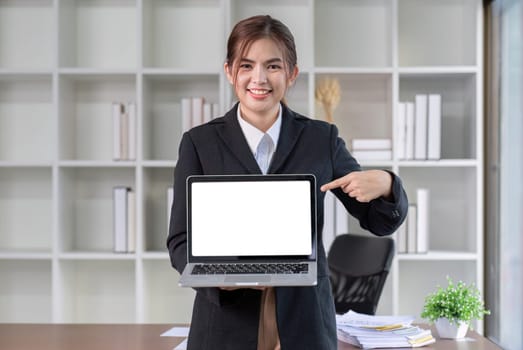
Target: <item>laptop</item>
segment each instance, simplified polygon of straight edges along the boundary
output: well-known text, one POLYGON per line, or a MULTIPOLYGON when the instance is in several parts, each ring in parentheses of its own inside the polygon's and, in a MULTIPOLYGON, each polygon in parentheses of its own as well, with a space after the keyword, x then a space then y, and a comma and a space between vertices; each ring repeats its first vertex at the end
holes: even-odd
POLYGON ((289 175, 205 175, 191 176, 187 178, 187 232, 188 262, 179 280, 179 285, 185 287, 284 286, 309 286, 317 284, 316 184, 315 177, 309 174, 289 175))

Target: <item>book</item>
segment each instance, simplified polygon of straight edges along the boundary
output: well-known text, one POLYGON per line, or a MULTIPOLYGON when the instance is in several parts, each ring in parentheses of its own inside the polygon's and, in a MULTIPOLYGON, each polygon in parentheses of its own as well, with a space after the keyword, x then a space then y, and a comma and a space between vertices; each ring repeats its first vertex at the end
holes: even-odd
POLYGON ((410 160, 414 159, 414 130, 415 124, 414 107, 414 103, 410 102, 407 102, 405 111, 406 119, 406 133, 405 137, 406 141, 406 148, 405 150, 406 154, 405 159, 410 160))
POLYGON ((128 188, 127 195, 127 243, 126 252, 130 253, 134 253, 136 250, 136 193, 132 190, 128 188))
POLYGON ((441 157, 441 95, 437 94, 430 94, 428 97, 428 131, 427 154, 427 158, 431 160, 439 160, 441 157))
POLYGON ((391 160, 392 158, 392 150, 388 149, 390 150, 353 150, 351 154, 352 154, 352 156, 358 160, 391 160))
POLYGON ((203 97, 193 97, 192 100, 192 127, 194 127, 202 124, 203 120, 203 109, 204 101, 203 97))
POLYGON ((429 197, 429 190, 424 188, 418 188, 416 192, 417 204, 417 239, 416 244, 418 253, 427 253, 428 249, 429 223, 429 197))
POLYGON ((127 203, 129 187, 118 186, 113 188, 113 242, 114 240, 113 248, 114 252, 121 253, 127 252, 127 229, 128 225, 127 208, 127 203))
POLYGON ((414 138, 415 142, 414 149, 414 159, 419 160, 423 160, 427 159, 427 95, 419 94, 415 96, 415 134, 414 138))
POLYGON ((121 128, 121 116, 123 112, 123 105, 118 102, 112 102, 112 114, 113 136, 113 160, 122 160, 122 151, 121 128))
POLYGON ((407 253, 407 221, 404 221, 397 231, 396 230, 397 235, 396 239, 397 243, 397 252, 400 253, 407 253))
POLYGON ((167 209, 166 214, 167 212, 167 232, 169 232, 170 223, 172 206, 173 204, 173 197, 174 199, 173 192, 173 187, 168 187, 170 188, 167 188, 166 198, 167 200, 166 205, 167 209))
POLYGON ((182 125, 182 132, 188 131, 192 126, 192 99, 190 98, 182 98, 181 101, 181 113, 182 121, 181 119, 182 125))
POLYGON ((209 103, 204 103, 203 106, 203 123, 206 123, 212 120, 212 105, 209 103))
POLYGON ((352 140, 352 150, 389 150, 392 148, 392 144, 391 139, 360 139, 356 138, 352 140))
POLYGON ((406 220, 407 224, 406 230, 407 234, 407 253, 417 253, 417 206, 411 203, 408 208, 408 212, 406 220))
POLYGON ((349 218, 347 210, 344 206, 342 202, 336 198, 335 199, 335 234, 337 235, 347 233, 349 233, 349 218))
POLYGON ((128 121, 127 126, 128 124, 128 135, 127 139, 128 139, 127 145, 128 151, 128 155, 127 160, 136 160, 136 150, 137 134, 136 136, 137 129, 136 102, 128 102, 126 108, 128 121))
POLYGON ((395 142, 396 158, 402 160, 407 159, 406 154, 406 148, 407 144, 406 135, 406 103, 400 102, 398 105, 397 121, 396 125, 397 129, 395 142))

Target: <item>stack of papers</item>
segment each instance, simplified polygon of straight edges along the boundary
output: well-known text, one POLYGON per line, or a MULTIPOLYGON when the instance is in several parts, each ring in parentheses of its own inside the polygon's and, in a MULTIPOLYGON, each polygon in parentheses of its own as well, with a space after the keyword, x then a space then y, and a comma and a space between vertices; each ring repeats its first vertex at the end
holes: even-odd
POLYGON ((337 330, 337 335, 339 340, 365 349, 382 348, 417 347, 421 347, 436 342, 429 329, 425 329, 412 325, 415 317, 409 316, 373 316, 349 311, 348 313, 336 316, 337 330))

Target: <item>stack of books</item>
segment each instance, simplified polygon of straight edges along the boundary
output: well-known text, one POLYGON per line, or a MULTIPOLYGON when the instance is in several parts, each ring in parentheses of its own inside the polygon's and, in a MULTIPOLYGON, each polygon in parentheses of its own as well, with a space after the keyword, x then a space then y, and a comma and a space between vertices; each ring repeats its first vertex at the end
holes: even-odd
POLYGON ((206 101, 204 97, 187 97, 181 99, 182 130, 185 132, 193 127, 206 123, 220 115, 219 114, 219 105, 216 103, 211 103, 206 101))
POLYGON ((418 188, 416 191, 416 199, 415 203, 410 203, 409 205, 407 218, 397 231, 397 245, 398 253, 427 253, 429 249, 430 213, 430 190, 425 188, 418 188))
POLYGON ((352 140, 351 155, 358 160, 392 160, 392 143, 391 139, 364 139, 356 138, 352 140))
POLYGON ((441 107, 441 95, 437 94, 416 94, 413 101, 406 101, 398 103, 398 109, 396 141, 395 145, 398 159, 403 160, 439 160, 441 157, 441 124, 442 120, 441 107))
POLYGON ((375 316, 358 313, 350 310, 347 314, 336 316, 337 330, 338 339, 343 342, 351 344, 358 347, 367 349, 380 348, 401 348, 405 347, 409 348, 426 346, 435 342, 430 329, 424 329, 412 324, 414 317, 410 316, 375 316))

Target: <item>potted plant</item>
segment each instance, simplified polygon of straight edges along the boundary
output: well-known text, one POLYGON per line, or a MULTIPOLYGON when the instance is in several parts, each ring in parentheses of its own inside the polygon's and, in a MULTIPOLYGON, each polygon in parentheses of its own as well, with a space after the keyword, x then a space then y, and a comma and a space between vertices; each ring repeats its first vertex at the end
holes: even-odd
POLYGON ((448 285, 446 288, 438 287, 437 291, 428 295, 425 300, 425 303, 421 317, 428 319, 431 323, 435 323, 437 331, 441 338, 450 338, 455 339, 464 337, 473 319, 482 319, 484 315, 490 314, 489 310, 485 309, 484 302, 481 297, 478 289, 473 285, 468 285, 461 281, 456 284, 454 284, 451 278, 447 276, 448 285))

